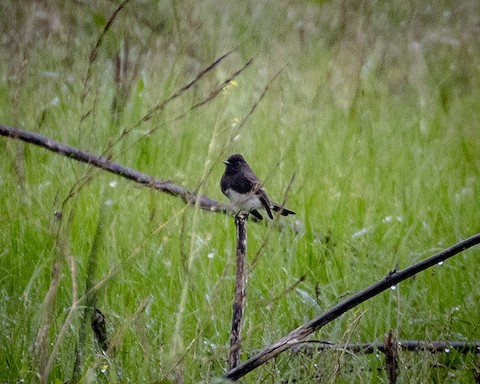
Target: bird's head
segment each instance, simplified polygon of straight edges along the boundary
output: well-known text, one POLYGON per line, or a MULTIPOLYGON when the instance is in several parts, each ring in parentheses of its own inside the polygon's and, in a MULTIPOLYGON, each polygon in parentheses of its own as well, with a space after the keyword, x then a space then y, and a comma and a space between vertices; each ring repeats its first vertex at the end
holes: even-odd
POLYGON ((231 170, 239 168, 241 165, 246 164, 245 160, 242 155, 238 154, 233 154, 235 155, 231 155, 228 159, 224 161, 225 166, 226 164, 227 170, 230 169, 232 169, 231 170))

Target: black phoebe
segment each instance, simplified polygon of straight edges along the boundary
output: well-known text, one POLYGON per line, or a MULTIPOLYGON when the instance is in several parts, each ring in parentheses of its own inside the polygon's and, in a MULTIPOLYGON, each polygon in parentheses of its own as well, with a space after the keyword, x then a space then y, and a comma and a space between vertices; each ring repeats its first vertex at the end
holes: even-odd
POLYGON ((257 209, 265 208, 270 219, 273 219, 272 209, 284 216, 295 213, 270 201, 260 181, 248 164, 246 162, 242 155, 238 154, 234 154, 225 161, 226 167, 225 172, 221 179, 221 190, 230 200, 234 207, 242 211, 252 214, 260 220, 264 219, 257 209))

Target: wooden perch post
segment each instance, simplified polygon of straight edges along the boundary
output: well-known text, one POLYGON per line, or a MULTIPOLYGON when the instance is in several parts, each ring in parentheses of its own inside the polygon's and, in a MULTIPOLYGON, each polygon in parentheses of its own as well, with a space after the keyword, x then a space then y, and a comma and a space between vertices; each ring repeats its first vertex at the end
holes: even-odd
POLYGON ((389 380, 389 384, 396 384, 399 373, 398 350, 398 343, 396 339, 396 335, 390 330, 384 337, 385 361, 387 374, 389 380))
POLYGON ((247 215, 239 214, 235 216, 236 234, 236 276, 231 331, 230 346, 229 369, 235 368, 240 362, 241 340, 241 333, 243 320, 243 316, 246 298, 247 273, 246 266, 247 242, 247 215))

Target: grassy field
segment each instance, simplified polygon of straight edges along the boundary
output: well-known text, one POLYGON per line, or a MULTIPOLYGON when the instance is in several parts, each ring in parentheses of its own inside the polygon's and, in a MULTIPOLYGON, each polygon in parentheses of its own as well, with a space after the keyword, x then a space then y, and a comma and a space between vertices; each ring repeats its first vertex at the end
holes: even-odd
MULTIPOLYGON (((271 197, 298 212, 294 218, 282 218, 283 230, 251 222, 248 227, 249 273, 242 360, 396 268, 403 268, 480 231, 480 2, 385 2, 365 1, 255 2, 129 1, 122 7, 115 1, 1 2, 0 123, 32 131, 157 177, 169 180, 226 203, 218 185, 225 166, 220 162, 233 153, 242 153, 262 180, 271 197), (233 52, 188 88, 183 89, 218 57, 233 52), (227 81, 252 58, 252 62, 231 81, 227 81), (225 81, 229 84, 220 92, 215 92, 225 81)), ((0 137, 0 382, 117 382, 174 383, 209 382, 227 372, 235 266, 235 231, 233 218, 185 205, 179 200, 34 146, 0 137), (93 306, 106 316, 108 337, 116 352, 102 357, 89 325, 93 306)), ((472 341, 480 339, 480 286, 479 249, 473 249, 421 274, 355 308, 314 335, 313 339, 338 343, 383 341, 384 334, 392 329, 400 339, 472 341)), ((286 352, 243 378, 244 383, 310 382, 387 383, 383 355, 350 354, 337 349, 317 356, 286 352)), ((474 383, 475 355, 400 352, 400 383, 474 383)))

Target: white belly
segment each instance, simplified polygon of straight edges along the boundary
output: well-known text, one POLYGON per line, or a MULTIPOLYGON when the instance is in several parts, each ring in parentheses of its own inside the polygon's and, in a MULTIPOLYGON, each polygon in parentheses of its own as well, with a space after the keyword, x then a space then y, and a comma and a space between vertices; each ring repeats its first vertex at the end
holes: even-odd
POLYGON ((225 193, 229 198, 232 204, 237 208, 244 211, 249 212, 253 210, 264 208, 260 200, 255 194, 251 194, 244 195, 230 189, 226 189, 225 193))

